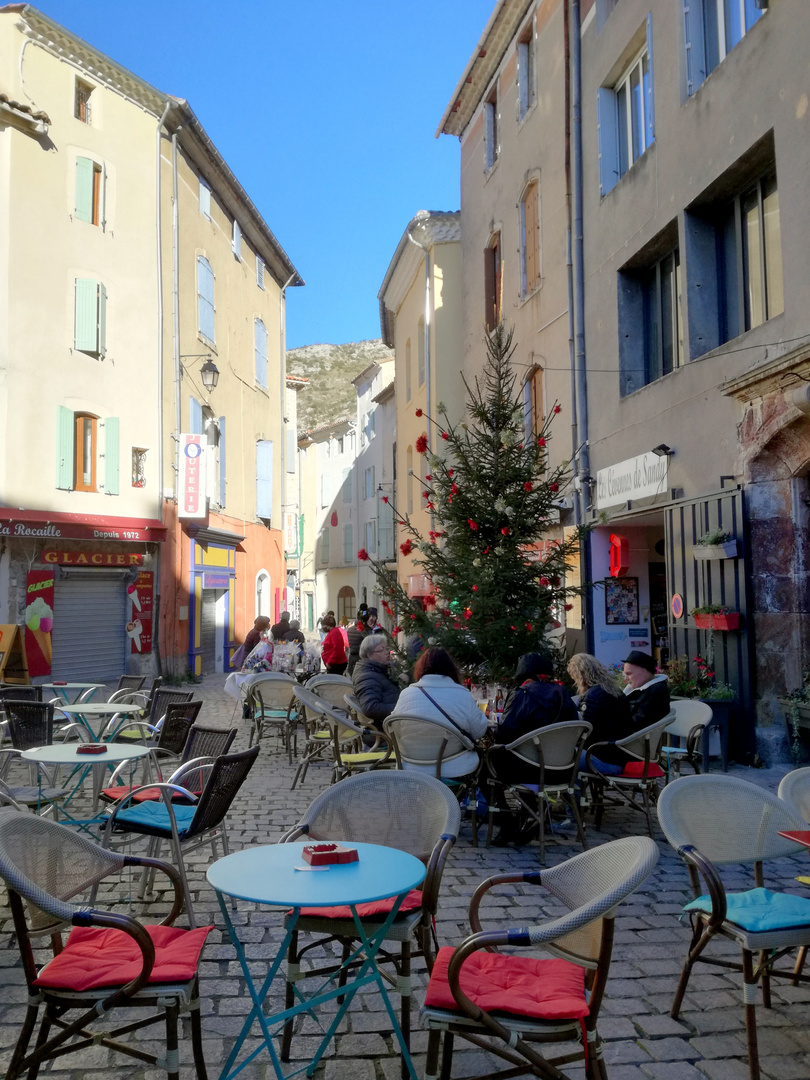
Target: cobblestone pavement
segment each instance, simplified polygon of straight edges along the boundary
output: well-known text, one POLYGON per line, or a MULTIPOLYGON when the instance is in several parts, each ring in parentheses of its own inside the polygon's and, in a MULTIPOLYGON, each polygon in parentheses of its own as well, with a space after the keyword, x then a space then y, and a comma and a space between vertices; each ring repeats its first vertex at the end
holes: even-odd
MULTIPOLYGON (((612 970, 600 1023, 610 1080, 744 1080, 748 1077, 740 977, 696 969, 678 1022, 668 1015, 689 933, 677 917, 689 894, 686 870, 657 831, 661 859, 652 877, 619 909, 612 970)), ((250 1005, 235 953, 225 934, 217 902, 203 875, 211 854, 205 848, 190 858, 190 877, 199 921, 215 924, 201 962, 205 1051, 210 1076, 215 1080, 250 1005)), ((231 848, 276 841, 328 782, 327 767, 311 767, 305 783, 291 792, 292 771, 273 736, 266 737, 260 756, 230 815, 231 848)), ((332 1080, 398 1080, 399 1066, 389 1022, 377 993, 359 992, 317 1075, 332 1080)), ((532 869, 538 865, 537 845, 516 849, 472 847, 469 825, 465 823, 444 875, 437 928, 440 944, 458 943, 467 933, 467 905, 475 886, 492 873, 532 869)), ((762 1076, 774 1080, 806 1080, 810 1075, 809 988, 773 983, 773 1009, 758 1008, 762 1076)), ((25 1011, 25 989, 6 904, 0 910, 0 1069, 5 1070, 25 1011)), ((146 1068, 97 1046, 60 1060, 47 1074, 62 1080, 165 1077, 165 1072, 146 1068)), ((235 919, 256 974, 262 973, 282 936, 280 913, 241 902, 235 919)), ((540 890, 512 885, 485 912, 485 926, 521 926, 544 915, 540 890)), ((211 723, 241 725, 235 748, 245 747, 248 734, 233 700, 223 693, 224 676, 209 676, 198 689, 205 704, 200 718, 211 723)), ((645 831, 643 816, 628 810, 607 812, 601 832, 588 828, 591 844, 645 831)), ((807 870, 806 855, 775 864, 766 875, 768 884, 801 892, 793 877, 807 870)), ((484 1053, 458 1042, 452 1076, 461 1078, 488 1068, 484 1053)), ((318 1026, 308 1017, 293 1043, 294 1067, 303 1067, 317 1044, 318 1026)), ((419 1029, 418 1009, 425 980, 420 971, 415 999, 413 1044, 417 1074, 423 1076, 426 1033, 419 1029)), ((735 773, 774 791, 783 771, 734 769, 735 773)), ((573 840, 559 838, 548 845, 549 865, 565 859, 580 850, 573 840)), ((264 1052, 241 1074, 250 1080, 274 1075, 264 1052)), ((181 1044, 182 1077, 193 1076, 187 1029, 181 1044)), ((748 877, 732 868, 723 875, 732 887, 742 887, 748 877)), ((159 1026, 139 1033, 145 1044, 159 1046, 159 1026)), ((160 894, 147 908, 150 918, 168 909, 160 894)), ((584 1071, 570 1068, 569 1075, 578 1080, 584 1071)), ((280 989, 271 1002, 280 1003, 280 989)))

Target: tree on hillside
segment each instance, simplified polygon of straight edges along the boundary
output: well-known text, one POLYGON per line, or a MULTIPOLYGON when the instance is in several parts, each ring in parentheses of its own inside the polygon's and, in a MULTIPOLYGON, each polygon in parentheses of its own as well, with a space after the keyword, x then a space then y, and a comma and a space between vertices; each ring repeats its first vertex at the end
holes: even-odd
POLYGON ((423 537, 407 515, 395 514, 405 538, 399 547, 405 557, 415 552, 415 562, 432 582, 432 592, 425 598, 410 598, 393 571, 361 549, 357 556, 374 567, 383 608, 398 619, 398 630, 421 636, 423 644, 442 644, 469 673, 478 669, 495 679, 512 673, 518 656, 530 650, 550 651, 544 635, 579 589, 565 586, 565 573, 579 547, 578 534, 565 541, 543 542, 555 525, 559 528, 559 515, 553 505, 568 478, 568 464, 549 470, 550 425, 561 406, 554 406, 538 431, 527 432, 522 395, 512 364, 515 349, 511 334, 501 322, 486 339, 487 357, 482 376, 467 384, 466 420, 452 425, 443 404, 437 404, 437 418, 426 416, 433 446, 430 451, 426 434, 417 439, 416 451, 428 457, 422 497, 433 518, 429 536, 423 537))

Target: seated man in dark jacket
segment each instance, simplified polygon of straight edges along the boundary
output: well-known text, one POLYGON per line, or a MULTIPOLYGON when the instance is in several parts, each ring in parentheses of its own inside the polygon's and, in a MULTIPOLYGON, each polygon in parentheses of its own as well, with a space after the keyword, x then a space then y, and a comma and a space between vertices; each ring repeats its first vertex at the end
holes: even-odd
POLYGON ((376 727, 382 730, 382 722, 395 708, 400 692, 399 687, 388 677, 390 650, 385 635, 368 634, 362 641, 359 647, 359 658, 352 674, 354 691, 359 701, 363 714, 373 721, 376 727))
POLYGON ((655 660, 648 654, 638 650, 632 650, 623 664, 624 677, 627 683, 624 692, 628 700, 634 730, 641 730, 663 719, 670 711, 670 698, 666 674, 656 674, 655 660))

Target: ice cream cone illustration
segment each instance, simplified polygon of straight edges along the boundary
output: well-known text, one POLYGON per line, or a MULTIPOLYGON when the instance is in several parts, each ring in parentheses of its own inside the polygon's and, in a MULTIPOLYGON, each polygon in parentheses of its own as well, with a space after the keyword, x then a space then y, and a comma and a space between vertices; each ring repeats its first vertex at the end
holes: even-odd
POLYGON ((134 606, 139 612, 142 610, 140 600, 137 593, 137 586, 133 583, 128 586, 127 591, 134 606))
POLYGON ((129 637, 134 641, 137 651, 141 652, 141 634, 143 629, 141 620, 137 619, 126 624, 126 631, 129 637))
POLYGON ((52 642, 53 614, 52 610, 42 597, 37 597, 32 603, 27 606, 25 615, 26 627, 32 634, 49 668, 52 660, 52 642))

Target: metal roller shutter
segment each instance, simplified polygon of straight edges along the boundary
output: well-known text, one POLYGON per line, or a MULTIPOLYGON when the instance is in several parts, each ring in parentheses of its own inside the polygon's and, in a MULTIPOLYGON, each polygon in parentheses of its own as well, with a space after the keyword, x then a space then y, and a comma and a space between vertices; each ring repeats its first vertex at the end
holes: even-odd
POLYGON ((127 637, 126 632, 127 613, 125 575, 120 572, 109 572, 92 570, 82 574, 72 573, 56 581, 54 603, 52 677, 56 679, 89 680, 116 680, 125 670, 127 637))
POLYGON ((210 674, 216 672, 217 634, 216 616, 217 594, 213 589, 203 589, 202 594, 201 647, 201 668, 202 674, 210 674))

